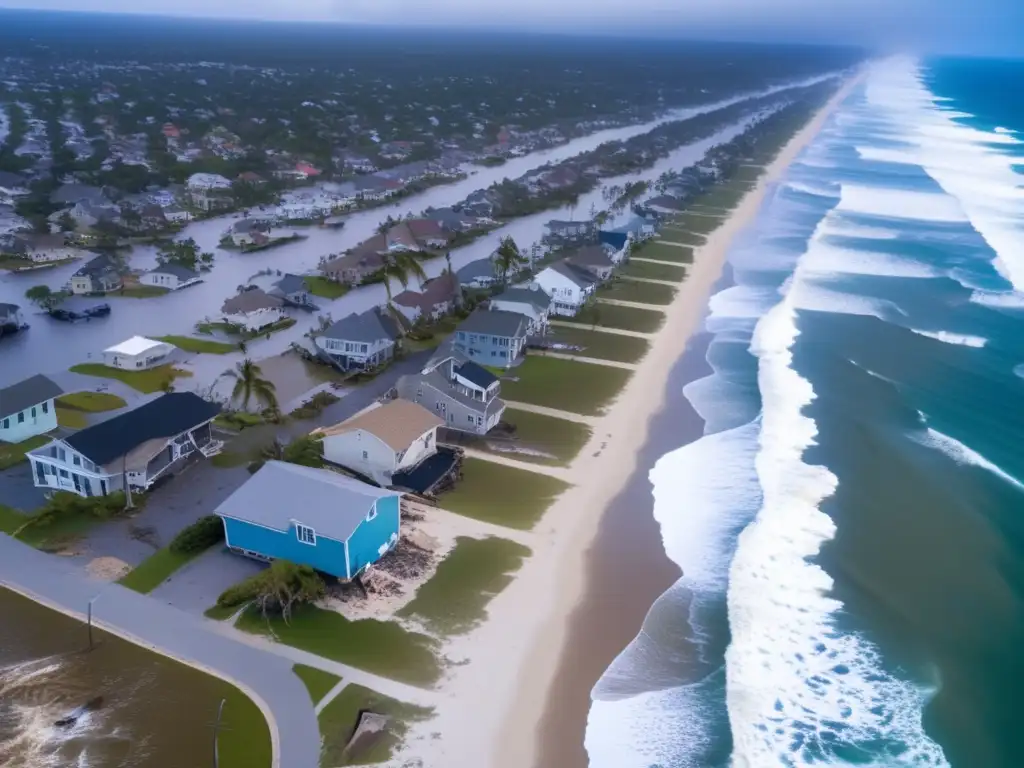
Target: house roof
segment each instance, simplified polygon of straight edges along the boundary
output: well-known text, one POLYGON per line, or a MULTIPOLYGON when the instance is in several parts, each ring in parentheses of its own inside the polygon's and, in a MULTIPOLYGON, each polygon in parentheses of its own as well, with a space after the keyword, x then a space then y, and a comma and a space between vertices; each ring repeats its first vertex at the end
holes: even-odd
POLYGON ((588 221, 576 221, 550 220, 545 225, 545 227, 552 230, 557 229, 571 228, 574 229, 581 227, 587 228, 592 226, 592 222, 588 221))
POLYGON ((582 268, 570 263, 565 260, 561 260, 553 263, 548 268, 565 277, 581 288, 586 288, 598 282, 597 277, 586 270, 582 268))
POLYGON ((356 531, 378 499, 401 495, 394 492, 366 484, 336 472, 306 467, 279 461, 268 461, 262 468, 215 509, 216 514, 286 532, 295 522, 312 527, 317 535, 344 542, 356 531))
POLYGON ((420 245, 417 239, 406 222, 401 222, 389 228, 386 234, 386 245, 389 249, 395 246, 399 246, 413 250, 419 249, 420 245))
POLYGON ((184 281, 194 279, 199 277, 200 273, 182 265, 169 262, 150 270, 150 274, 166 274, 175 276, 184 281))
POLYGON ((111 257, 106 254, 101 254, 88 262, 77 270, 74 274, 76 276, 98 276, 106 272, 115 270, 116 268, 111 257))
POLYGON ((27 408, 64 394, 64 390, 49 378, 41 374, 37 374, 0 390, 0 419, 19 412, 27 408))
POLYGON ((611 268, 614 264, 603 246, 588 246, 576 250, 569 255, 566 259, 570 264, 585 267, 611 268))
POLYGON ((102 189, 98 187, 74 183, 62 185, 52 192, 50 196, 51 203, 58 204, 73 204, 87 200, 97 203, 106 203, 107 199, 102 189))
POLYGON ((484 258, 469 263, 456 271, 456 275, 461 283, 467 283, 479 278, 497 278, 494 262, 488 258, 484 258))
POLYGON ((656 206, 666 208, 672 210, 680 210, 686 206, 682 201, 675 197, 664 195, 646 200, 644 205, 648 207, 656 206))
POLYGON ((401 335, 397 322, 388 314, 378 309, 374 308, 361 313, 353 313, 346 317, 339 320, 324 331, 323 336, 329 338, 346 341, 365 342, 369 343, 384 339, 394 340, 401 335))
POLYGON ((305 282, 302 276, 288 273, 274 284, 275 288, 284 294, 289 294, 307 290, 305 282))
MULTIPOLYGON (((327 262, 321 266, 321 271, 328 274, 335 274, 351 270, 364 269, 368 271, 374 271, 383 267, 383 257, 374 250, 371 250, 367 247, 371 241, 366 241, 358 250, 327 262)), ((384 236, 380 236, 382 243, 384 236)))
POLYGON ((262 309, 282 307, 284 302, 281 298, 270 295, 260 289, 255 289, 242 292, 236 296, 225 301, 221 309, 222 313, 230 315, 237 314, 244 314, 262 309))
POLYGON ((19 174, 5 171, 0 171, 0 187, 4 187, 9 189, 22 188, 27 188, 28 183, 26 179, 19 174))
POLYGON ((395 399, 383 405, 370 409, 344 422, 323 429, 319 432, 327 437, 348 433, 361 429, 377 437, 395 451, 405 451, 412 443, 429 430, 445 424, 443 420, 420 405, 407 400, 395 399))
POLYGON ((552 299, 545 291, 539 288, 508 288, 500 293, 492 297, 491 301, 500 301, 529 304, 538 309, 542 310, 550 308, 552 299))
POLYGON ((511 338, 525 335, 528 321, 526 317, 518 313, 500 310, 477 309, 458 326, 457 330, 466 332, 498 336, 511 338))
POLYGON ((454 372, 458 375, 485 390, 494 383, 498 381, 497 377, 492 373, 475 362, 467 361, 456 367, 454 372))
POLYGON ((406 290, 394 297, 393 301, 403 306, 417 306, 427 310, 436 305, 452 301, 459 294, 459 282, 450 272, 445 271, 439 276, 429 280, 421 286, 421 291, 406 290))
POLYGON ((127 340, 104 350, 104 353, 118 354, 132 356, 142 354, 152 349, 169 345, 165 342, 158 341, 141 336, 133 336, 127 340))
POLYGON ((140 445, 150 440, 171 438, 213 419, 222 410, 218 404, 208 402, 191 392, 177 392, 165 394, 137 408, 82 430, 64 439, 67 444, 97 464, 104 465, 127 454, 140 445))
POLYGON ((449 233, 445 231, 438 221, 427 218, 411 219, 405 222, 411 233, 418 239, 449 239, 449 233))

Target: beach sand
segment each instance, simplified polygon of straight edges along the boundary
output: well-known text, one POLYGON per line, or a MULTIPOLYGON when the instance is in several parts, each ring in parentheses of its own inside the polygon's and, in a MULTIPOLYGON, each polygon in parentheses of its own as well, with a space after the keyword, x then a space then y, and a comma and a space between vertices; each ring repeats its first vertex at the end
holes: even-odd
MULTIPOLYGON (((512 583, 490 603, 488 622, 473 632, 448 644, 447 655, 460 661, 442 684, 436 717, 410 734, 401 758, 416 758, 426 768, 474 766, 568 768, 587 764, 582 745, 591 687, 605 667, 636 633, 653 599, 680 575, 662 552, 657 526, 650 514, 652 504, 646 475, 667 439, 663 430, 651 429, 671 387, 681 388, 686 366, 680 362, 694 334, 700 330, 710 294, 721 276, 732 239, 754 219, 766 191, 820 129, 831 110, 855 86, 852 80, 786 145, 757 186, 696 252, 692 269, 666 313, 666 321, 624 391, 594 427, 593 436, 568 471, 574 485, 557 499, 534 531, 533 554, 512 583), (625 525, 630 529, 611 558, 608 547, 625 525), (592 607, 599 603, 605 610, 601 617, 592 607)), ((661 452, 679 446, 688 433, 699 437, 699 417, 676 406, 672 417, 684 420, 675 427, 675 442, 661 452)))

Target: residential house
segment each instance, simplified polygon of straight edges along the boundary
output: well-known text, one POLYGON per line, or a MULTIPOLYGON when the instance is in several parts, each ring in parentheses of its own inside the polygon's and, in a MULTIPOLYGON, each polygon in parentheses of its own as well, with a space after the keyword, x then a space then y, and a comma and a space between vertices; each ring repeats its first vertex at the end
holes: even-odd
POLYGON ((609 252, 604 246, 598 245, 581 247, 573 251, 564 260, 569 264, 589 271, 602 282, 608 279, 611 275, 615 265, 609 252))
POLYGON ((76 271, 72 276, 70 282, 72 293, 77 295, 103 293, 112 291, 121 287, 123 283, 119 266, 113 257, 106 254, 101 254, 88 262, 76 271))
POLYGON ((258 331, 282 320, 286 317, 283 310, 284 302, 282 298, 268 294, 260 289, 252 289, 243 291, 234 297, 225 301, 221 309, 221 314, 225 322, 241 327, 249 331, 258 331))
POLYGON ((530 322, 527 317, 519 313, 496 309, 488 309, 478 308, 458 326, 454 334, 454 348, 469 360, 484 365, 508 368, 518 363, 525 350, 530 322))
POLYGON ((165 263, 144 274, 139 278, 139 282, 144 285, 166 288, 170 290, 176 290, 203 281, 200 273, 182 265, 174 263, 165 263))
POLYGON ((501 282, 501 277, 496 268, 495 263, 490 257, 471 262, 456 271, 456 277, 463 288, 482 289, 497 285, 501 282))
POLYGON ((64 236, 60 234, 43 234, 26 233, 14 235, 10 240, 10 244, 0 250, 28 259, 35 263, 47 263, 75 258, 81 255, 82 251, 66 244, 64 236))
POLYGON ((226 544, 233 552, 265 562, 281 559, 311 567, 321 572, 346 580, 356 577, 397 545, 400 533, 400 494, 361 482, 335 471, 305 467, 280 461, 269 461, 213 511, 223 519, 226 544))
POLYGON ((596 230, 593 221, 571 221, 551 220, 544 225, 544 241, 550 243, 573 243, 582 242, 591 238, 596 230))
POLYGON ((533 283, 551 296, 553 301, 551 312, 556 315, 565 316, 575 316, 587 300, 594 292, 600 280, 589 271, 562 260, 551 264, 535 276, 533 283))
POLYGON ((438 415, 411 401, 396 399, 365 411, 344 422, 316 431, 323 439, 323 455, 327 461, 353 471, 383 486, 392 486, 395 473, 410 472, 437 452, 437 428, 446 424, 438 415))
POLYGON ((54 399, 65 393, 63 389, 46 376, 37 374, 10 386, 0 389, 0 442, 18 443, 46 433, 58 428, 54 399))
POLYGON ((666 195, 662 195, 649 199, 640 205, 643 210, 648 211, 660 216, 675 214, 685 209, 686 205, 683 201, 677 198, 666 195))
POLYGON ((288 304, 306 308, 315 308, 308 286, 302 276, 288 273, 274 283, 269 295, 281 298, 288 304))
POLYGON ((166 363, 171 354, 175 351, 176 347, 166 342, 151 339, 141 336, 134 336, 129 339, 117 345, 108 348, 103 351, 104 363, 111 367, 126 370, 146 370, 166 363))
POLYGON ((165 220, 171 223, 187 223, 191 218, 191 214, 186 210, 175 204, 170 204, 163 207, 163 213, 165 220))
POLYGON ((413 234, 407 222, 401 221, 390 227, 385 234, 386 249, 389 251, 421 251, 421 245, 413 234))
POLYGON ((549 327, 549 320, 552 304, 552 297, 539 287, 516 287, 506 289, 490 299, 489 305, 490 309, 517 313, 524 316, 528 319, 527 335, 532 336, 539 336, 545 334, 549 327))
POLYGON ((275 226, 269 221, 248 218, 236 221, 229 230, 229 235, 235 246, 246 247, 256 245, 264 245, 274 240, 291 238, 295 236, 294 230, 275 226))
POLYGON ((231 194, 231 181, 223 176, 209 173, 197 173, 190 176, 186 182, 186 191, 192 205, 205 211, 215 210, 230 207, 233 203, 233 198, 231 194))
POLYGON ((445 271, 440 276, 426 281, 419 291, 405 290, 394 297, 393 304, 411 323, 420 320, 433 321, 453 312, 462 302, 462 292, 458 280, 451 272, 445 271))
POLYGON ((310 164, 301 162, 296 164, 295 171, 301 175, 301 178, 306 179, 320 176, 322 172, 310 164))
POLYGON ((367 247, 372 243, 384 246, 384 235, 379 235, 363 243, 360 248, 342 256, 324 263, 321 267, 321 271, 325 277, 342 283, 357 284, 379 272, 384 266, 384 257, 380 251, 367 247))
POLYGON ((375 173, 378 169, 372 160, 364 156, 357 153, 344 151, 335 158, 340 161, 346 171, 350 170, 356 173, 367 174, 375 173))
POLYGON ((221 409, 219 405, 208 402, 191 392, 175 392, 165 394, 143 405, 29 452, 34 485, 39 488, 70 491, 82 496, 103 496, 128 486, 134 490, 148 490, 157 480, 174 474, 199 455, 209 458, 221 451, 224 442, 215 440, 211 431, 211 423, 221 409))
POLYGON ((0 303, 0 337, 6 333, 12 333, 26 327, 21 313, 19 305, 8 303, 0 303))
POLYGON ((61 185, 50 194, 50 203, 59 206, 72 206, 83 201, 87 201, 97 205, 108 205, 110 201, 102 189, 98 187, 75 183, 67 183, 61 185))
POLYGON ((402 376, 397 383, 397 390, 400 398, 418 403, 444 420, 447 428, 483 435, 498 425, 505 410, 505 403, 500 398, 500 382, 493 373, 473 362, 455 348, 452 339, 445 341, 424 368, 417 374, 402 376))
POLYGON ((121 211, 112 204, 108 203, 99 203, 86 199, 78 202, 70 209, 69 214, 79 228, 92 228, 101 222, 113 222, 119 219, 121 211))
POLYGON ((444 229, 439 222, 429 218, 408 219, 404 223, 420 247, 435 249, 443 248, 449 244, 452 238, 451 233, 444 229))
POLYGON ((385 364, 393 358, 402 335, 398 322, 385 310, 374 308, 361 313, 353 313, 335 323, 314 338, 317 349, 341 370, 346 372, 371 370, 385 364))
POLYGON ((478 219, 474 217, 464 213, 456 211, 450 208, 441 208, 437 209, 428 209, 425 215, 426 218, 437 222, 444 231, 453 233, 470 230, 479 225, 478 219))
POLYGON ((390 197, 400 190, 402 186, 399 182, 392 180, 384 179, 374 176, 367 176, 356 181, 357 195, 361 200, 376 201, 381 201, 390 197))

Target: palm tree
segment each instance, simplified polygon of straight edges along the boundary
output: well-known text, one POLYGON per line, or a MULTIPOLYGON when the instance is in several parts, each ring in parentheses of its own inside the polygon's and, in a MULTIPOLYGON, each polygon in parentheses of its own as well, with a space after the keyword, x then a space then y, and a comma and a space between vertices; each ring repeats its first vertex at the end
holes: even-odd
POLYGON ((398 250, 389 253, 383 257, 383 266, 384 284, 386 292, 388 309, 394 316, 397 312, 392 303, 393 296, 390 281, 391 277, 396 277, 403 288, 407 287, 411 277, 415 277, 421 282, 426 279, 426 275, 414 252, 398 250))
POLYGON ((258 403, 269 409, 276 409, 278 405, 275 385, 270 381, 264 378, 260 367, 250 359, 246 357, 242 362, 237 363, 235 369, 226 371, 224 375, 235 380, 234 386, 231 397, 231 401, 240 401, 243 409, 247 410, 252 399, 255 398, 258 403))
POLYGON ((324 464, 322 441, 307 434, 296 438, 285 444, 276 439, 269 447, 262 449, 262 460, 276 460, 314 468, 322 468, 324 464))
POLYGON ((450 251, 446 251, 445 253, 446 269, 449 274, 452 274, 453 272, 450 255, 450 251))
POLYGON ((499 275, 501 283, 505 284, 508 274, 519 272, 527 262, 527 258, 521 254, 517 245, 511 236, 506 236, 501 239, 499 246, 495 253, 495 268, 499 275))

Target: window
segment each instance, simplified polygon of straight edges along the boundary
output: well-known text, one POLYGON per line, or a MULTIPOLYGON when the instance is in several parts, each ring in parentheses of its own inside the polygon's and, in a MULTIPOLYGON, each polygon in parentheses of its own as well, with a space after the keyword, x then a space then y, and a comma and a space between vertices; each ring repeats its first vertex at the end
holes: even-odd
POLYGON ((362 454, 362 458, 365 460, 369 459, 368 458, 368 453, 367 451, 363 451, 362 454))
POLYGON ((19 424, 24 422, 25 418, 25 415, 24 411, 18 413, 18 419, 17 419, 19 424))
POLYGON ((366 517, 366 521, 369 522, 373 520, 378 515, 375 504, 368 513, 366 517))
POLYGON ((301 543, 314 546, 316 545, 316 537, 315 530, 310 527, 296 524, 296 534, 299 541, 301 543))
POLYGON ((57 448, 57 457, 61 462, 66 462, 66 451, 62 448, 57 448))
POLYGON ((31 415, 33 419, 37 417, 37 409, 34 405, 31 409, 31 415))
POLYGON ((10 426, 10 419, 6 417, 3 421, 3 428, 7 430, 10 426))
POLYGON ((46 414, 50 411, 49 410, 48 402, 44 402, 43 404, 42 402, 42 411, 45 415, 46 414))
POLYGON ((81 466, 81 461, 79 456, 74 454, 73 459, 73 464, 76 466, 81 466))
POLYGON ((468 420, 470 424, 474 423, 474 416, 472 415, 468 415, 468 420))

